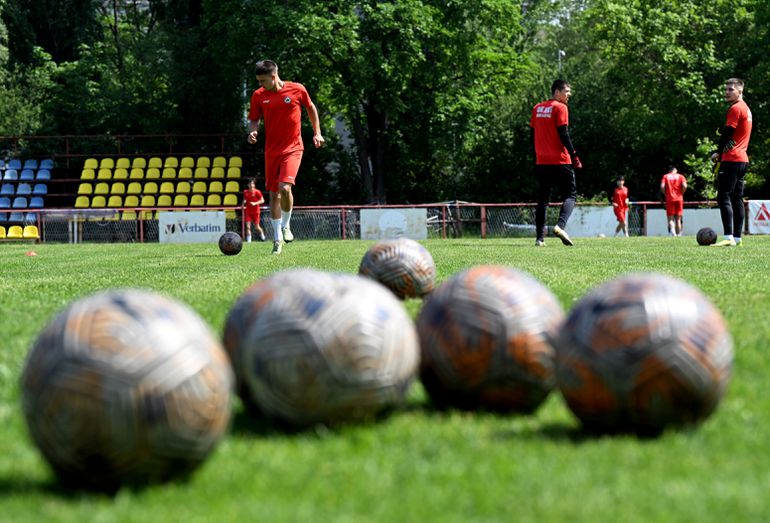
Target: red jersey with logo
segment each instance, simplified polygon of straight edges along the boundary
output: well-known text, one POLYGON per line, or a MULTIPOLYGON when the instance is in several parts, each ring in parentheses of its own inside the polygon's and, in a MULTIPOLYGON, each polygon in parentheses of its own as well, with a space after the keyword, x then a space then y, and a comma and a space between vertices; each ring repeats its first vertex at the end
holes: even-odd
POLYGON ((568 109, 566 105, 555 100, 548 100, 538 104, 533 108, 530 125, 534 129, 536 161, 536 165, 549 165, 572 164, 569 153, 562 143, 557 131, 557 128, 568 124, 568 109))
POLYGON ((260 190, 256 189, 252 190, 246 189, 243 192, 243 199, 246 209, 259 208, 259 205, 251 205, 263 200, 263 194, 260 190))
POLYGON ((665 196, 666 202, 675 201, 683 201, 683 194, 686 184, 686 178, 680 173, 668 173, 663 176, 661 183, 665 196))
POLYGON ((746 103, 742 99, 734 104, 728 109, 726 125, 735 129, 732 139, 723 152, 721 160, 728 162, 748 162, 747 148, 748 148, 752 126, 752 114, 746 103))
POLYGON ((612 200, 613 204, 617 204, 617 209, 627 209, 628 189, 625 185, 624 187, 616 187, 613 194, 612 200))
POLYGON ((310 106, 311 101, 305 88, 302 84, 286 81, 281 88, 276 91, 271 91, 261 88, 253 92, 250 103, 249 120, 256 121, 262 119, 264 123, 265 133, 265 156, 279 156, 304 149, 301 134, 301 108, 310 106))

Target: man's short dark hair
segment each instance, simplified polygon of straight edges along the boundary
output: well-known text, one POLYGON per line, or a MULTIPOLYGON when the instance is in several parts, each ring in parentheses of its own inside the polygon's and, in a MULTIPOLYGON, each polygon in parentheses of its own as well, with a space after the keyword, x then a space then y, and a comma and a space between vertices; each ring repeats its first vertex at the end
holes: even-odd
POLYGON ((619 175, 616 179, 616 181, 625 181, 625 179, 623 175, 619 175))
POLYGON ((744 88, 744 82, 742 79, 733 77, 725 81, 725 85, 733 85, 737 87, 741 92, 744 88))
POLYGON ((551 87, 551 93, 554 94, 558 89, 558 91, 562 91, 567 87, 571 85, 566 81, 562 79, 558 79, 553 82, 553 83, 551 87))
POLYGON ((257 62, 255 70, 257 76, 266 75, 271 75, 277 72, 278 68, 277 64, 271 60, 262 60, 257 62))
POLYGON ((675 165, 669 165, 668 168, 668 172, 672 172, 677 169, 675 165))

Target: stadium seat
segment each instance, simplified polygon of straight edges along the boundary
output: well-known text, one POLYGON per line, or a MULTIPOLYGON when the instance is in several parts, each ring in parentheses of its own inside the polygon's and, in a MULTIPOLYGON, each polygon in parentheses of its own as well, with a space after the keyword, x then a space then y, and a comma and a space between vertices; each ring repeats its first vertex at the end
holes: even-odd
POLYGON ((129 158, 121 157, 123 158, 118 158, 118 159, 115 164, 115 169, 123 169, 127 171, 129 170, 131 166, 131 162, 129 158))
POLYGON ((114 171, 113 175, 113 179, 128 179, 128 171, 124 168, 116 168, 114 171))
POLYGON ((229 159, 229 163, 228 166, 231 167, 235 167, 242 168, 242 161, 241 157, 237 156, 234 156, 229 159))
POLYGON ((85 182, 81 182, 79 185, 77 193, 82 194, 89 195, 93 193, 93 187, 91 183, 85 182))
POLYGON ((142 196, 140 206, 143 207, 154 207, 156 204, 156 199, 154 195, 150 195, 146 194, 142 196))
POLYGON ((108 180, 112 178, 112 170, 103 168, 99 168, 97 175, 97 179, 100 180, 108 180))
POLYGON ((224 168, 220 167, 212 167, 211 172, 211 178, 217 178, 217 179, 225 177, 225 173, 224 168))
POLYGON ((101 195, 105 195, 109 194, 109 184, 108 184, 104 182, 99 182, 101 183, 97 183, 94 189, 94 194, 101 195))
POLYGON ((190 202, 190 206, 204 206, 205 204, 205 199, 203 194, 193 194, 191 197, 190 202))
POLYGON ((159 157, 152 157, 151 159, 150 157, 148 164, 148 168, 155 168, 160 170, 163 166, 163 162, 161 158, 159 157))
POLYGON ((14 198, 11 208, 14 209, 26 209, 28 206, 28 201, 26 197, 22 196, 18 196, 14 198))
POLYGON ((0 209, 7 209, 11 208, 11 201, 9 197, 0 197, 0 209))
POLYGON ((0 158, 0 171, 4 170, 6 168, 6 164, 4 159, 0 158))
POLYGON ((178 158, 170 156, 165 158, 164 165, 163 163, 164 168, 172 168, 175 170, 178 168, 179 164, 178 158))
POLYGON ((168 167, 164 167, 162 173, 162 178, 165 179, 175 179, 176 177, 176 169, 174 168, 168 167))
POLYGON ((228 181, 226 184, 225 188, 225 192, 230 193, 239 193, 240 191, 240 187, 238 182, 234 181, 228 181))
POLYGON ((182 179, 191 179, 193 176, 193 172, 191 168, 187 167, 181 167, 178 172, 177 178, 182 179))
POLYGON ((18 225, 10 226, 6 235, 6 239, 23 239, 23 227, 18 225))
POLYGON ((17 195, 29 195, 32 193, 32 189, 30 184, 28 183, 19 183, 17 187, 16 194, 17 195))
POLYGON ((44 170, 53 170, 54 166, 54 164, 53 159, 47 158, 42 160, 41 160, 40 164, 39 169, 44 170))
POLYGON ((138 195, 142 193, 142 184, 138 182, 131 182, 128 186, 126 193, 129 194, 134 194, 138 195))
POLYGON ((83 180, 92 180, 96 178, 94 170, 89 168, 84 168, 81 173, 80 179, 83 180))
POLYGON ((198 181, 193 184, 192 188, 192 192, 195 193, 206 193, 207 191, 206 182, 198 181))
POLYGON ((35 196, 30 199, 29 206, 29 208, 34 209, 39 209, 44 207, 44 201, 42 197, 38 196, 35 196))
POLYGON ((114 169, 115 165, 114 159, 110 158, 102 158, 100 161, 99 165, 99 169, 105 169, 110 170, 114 169))
POLYGON ((227 178, 240 178, 241 176, 241 169, 238 167, 229 167, 227 173, 227 178))
POLYGON ((124 207, 138 207, 139 205, 139 196, 134 194, 130 195, 127 195, 124 200, 124 207))
POLYGON ((158 193, 158 186, 156 182, 146 182, 143 187, 143 194, 153 194, 153 195, 158 193))
POLYGON ((9 213, 1 212, 0 213, 0 222, 7 222, 9 213))
POLYGON ((174 191, 174 186, 173 182, 163 182, 162 184, 161 182, 159 193, 162 194, 172 194, 176 191, 174 191))
POLYGON ((38 161, 35 159, 28 159, 24 161, 22 169, 27 170, 33 170, 33 171, 38 169, 38 161))
MULTIPOLYGON (((223 201, 223 205, 228 206, 238 206, 238 197, 234 194, 226 194, 223 201)), ((226 219, 236 219, 236 212, 229 209, 226 213, 226 219)))
POLYGON ((178 194, 174 196, 173 206, 176 207, 185 207, 189 206, 189 202, 188 197, 186 194, 178 194))
POLYGON ((110 194, 118 195, 122 195, 126 193, 125 184, 122 182, 116 182, 114 183, 113 183, 110 190, 110 194))
POLYGON ((75 204, 75 208, 87 208, 91 205, 90 204, 89 196, 88 196, 82 195, 84 196, 77 196, 75 204))
POLYGON ((19 180, 29 181, 34 180, 35 176, 35 171, 30 169, 23 169, 20 174, 19 176, 19 180))
POLYGON ((189 168, 192 170, 195 166, 195 160, 191 157, 187 156, 182 158, 179 167, 182 168, 189 168))
POLYGON ((207 169, 211 167, 211 163, 210 158, 209 158, 205 156, 202 156, 197 158, 196 167, 204 167, 207 169))
POLYGON ((157 168, 152 167, 147 169, 145 174, 145 178, 148 179, 160 179, 160 170, 157 168))
POLYGON ((18 171, 14 169, 6 169, 4 174, 3 176, 3 180, 9 180, 13 181, 18 179, 18 171))
POLYGON ((223 189, 223 185, 221 181, 212 181, 211 183, 210 181, 208 192, 211 193, 220 193, 224 192, 223 189))
MULTIPOLYGON (((6 237, 6 230, 4 226, 0 226, 0 239, 5 239, 6 237)), ((1 214, 3 215, 0 215, 0 221, 5 221, 5 214, 1 214)))
POLYGON ((24 213, 22 212, 11 212, 8 217, 8 221, 14 223, 14 222, 19 223, 23 222, 24 220, 24 213))
POLYGON ((10 159, 6 167, 6 169, 10 169, 15 170, 17 171, 22 169, 23 167, 22 162, 18 159, 10 159))
POLYGON ((47 194, 47 185, 43 183, 36 183, 33 188, 33 194, 38 195, 43 195, 47 194))
POLYGON ((13 185, 9 183, 5 183, 7 184, 2 184, 2 186, 0 186, 0 195, 9 196, 13 196, 15 193, 15 189, 13 185))
POLYGON ((129 179, 144 179, 144 169, 140 168, 132 168, 130 172, 129 179))
POLYGON ((83 169, 90 169, 95 171, 98 169, 99 165, 98 161, 94 158, 89 158, 85 160, 84 164, 83 169))
POLYGON ((225 157, 221 156, 216 156, 215 158, 214 156, 212 163, 212 167, 220 167, 224 168, 227 167, 227 161, 225 157))
POLYGON ((194 174, 194 178, 197 179, 207 179, 208 177, 208 169, 209 168, 200 166, 201 167, 196 167, 194 174))
POLYGON ((218 194, 209 194, 207 197, 206 201, 206 205, 210 207, 221 206, 222 204, 221 196, 218 194))
POLYGON ((157 206, 160 207, 171 207, 172 205, 172 200, 171 195, 167 194, 160 194, 157 201, 157 206))
POLYGON ((104 208, 106 205, 106 200, 105 196, 101 195, 98 195, 93 197, 91 201, 90 207, 93 208, 104 208))
POLYGON ((137 212, 134 210, 124 210, 121 215, 121 220, 136 220, 138 217, 137 212))
POLYGON ((176 188, 176 192, 179 193, 189 193, 191 192, 191 188, 190 183, 185 181, 182 181, 177 184, 176 188))
POLYGON ((132 169, 140 169, 144 170, 147 166, 147 162, 145 158, 139 157, 135 157, 137 158, 134 158, 131 165, 132 169))
POLYGON ((28 212, 24 214, 24 220, 23 218, 24 223, 31 224, 37 223, 38 218, 38 214, 34 212, 28 212))
POLYGON ((39 240, 40 238, 38 229, 36 225, 26 225, 23 229, 22 235, 23 239, 30 239, 39 240))
POLYGON ((119 208, 123 206, 123 200, 122 196, 118 195, 111 195, 107 203, 107 207, 114 208, 119 208))
POLYGON ((36 172, 36 180, 49 180, 51 179, 51 175, 50 170, 43 168, 42 168, 36 172))

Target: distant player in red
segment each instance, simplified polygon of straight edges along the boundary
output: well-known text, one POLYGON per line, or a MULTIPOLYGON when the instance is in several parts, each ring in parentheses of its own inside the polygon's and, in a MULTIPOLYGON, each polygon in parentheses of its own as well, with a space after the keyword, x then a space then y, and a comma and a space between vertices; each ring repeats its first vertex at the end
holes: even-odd
POLYGON ((572 247, 573 243, 564 229, 574 208, 577 195, 574 169, 581 169, 582 165, 571 141, 568 128, 568 110, 567 105, 571 92, 571 86, 565 80, 555 80, 551 87, 552 98, 538 104, 533 108, 530 123, 536 158, 535 172, 538 179, 538 198, 536 210, 536 247, 545 246, 544 239, 547 208, 550 202, 551 192, 554 187, 559 188, 564 198, 560 211, 558 221, 552 231, 564 244, 572 247))
POLYGON ((749 162, 747 153, 752 127, 752 113, 743 99, 744 81, 732 77, 725 82, 725 100, 731 105, 727 113, 726 124, 722 131, 718 149, 712 156, 712 161, 720 162, 717 181, 717 196, 725 238, 714 246, 734 246, 740 244, 745 215, 743 198, 744 180, 749 162))
POLYGON ((665 197, 665 203, 669 234, 673 236, 681 236, 682 231, 683 195, 687 187, 687 183, 686 179, 682 174, 678 172, 676 166, 670 166, 667 173, 663 175, 661 182, 660 189, 665 197))
POLYGON ((257 189, 254 179, 248 180, 247 188, 243 192, 243 213, 246 232, 246 239, 249 244, 252 240, 252 223, 258 233, 260 241, 265 241, 265 236, 260 224, 261 213, 260 209, 260 205, 264 203, 264 198, 262 192, 257 189))
POLYGON ((627 215, 629 199, 628 198, 628 189, 624 184, 624 176, 619 176, 616 181, 617 185, 613 193, 612 200, 612 204, 615 215, 618 222, 615 233, 615 237, 622 231, 627 238, 629 236, 628 231, 627 215))
POLYGON ((294 238, 290 228, 290 220, 294 202, 292 190, 299 168, 304 148, 301 136, 301 107, 305 108, 313 129, 313 143, 315 147, 321 147, 325 141, 321 133, 318 113, 303 84, 281 80, 278 75, 278 65, 269 59, 256 63, 256 77, 261 87, 253 92, 250 104, 249 117, 250 121, 248 139, 249 143, 256 144, 260 122, 264 121, 265 133, 265 166, 266 188, 270 195, 270 212, 274 233, 273 254, 281 254, 283 241, 291 242, 294 238))

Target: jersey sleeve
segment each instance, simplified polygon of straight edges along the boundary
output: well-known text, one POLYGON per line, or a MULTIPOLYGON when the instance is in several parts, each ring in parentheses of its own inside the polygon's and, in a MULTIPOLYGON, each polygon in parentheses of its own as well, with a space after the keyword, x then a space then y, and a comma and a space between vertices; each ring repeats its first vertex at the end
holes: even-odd
POLYGON ((568 109, 566 105, 559 103, 554 105, 554 110, 555 124, 557 128, 568 124, 568 109))
POLYGON ((727 115, 726 126, 734 128, 737 128, 740 120, 743 115, 741 109, 737 103, 729 108, 727 115))
POLYGON ((256 121, 262 119, 262 110, 261 105, 258 100, 259 96, 257 91, 254 91, 251 97, 250 106, 248 117, 250 121, 256 121))
POLYGON ((298 95, 299 101, 301 106, 306 108, 311 105, 311 101, 308 93, 305 87, 301 84, 296 84, 299 91, 299 97, 298 95))

